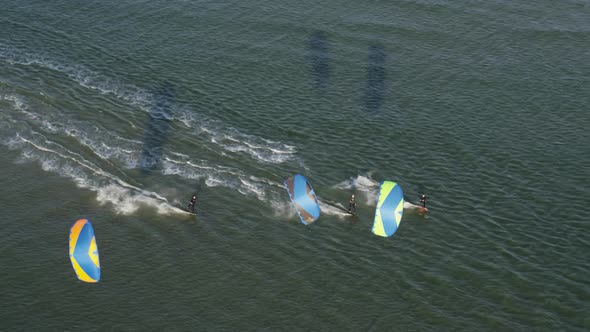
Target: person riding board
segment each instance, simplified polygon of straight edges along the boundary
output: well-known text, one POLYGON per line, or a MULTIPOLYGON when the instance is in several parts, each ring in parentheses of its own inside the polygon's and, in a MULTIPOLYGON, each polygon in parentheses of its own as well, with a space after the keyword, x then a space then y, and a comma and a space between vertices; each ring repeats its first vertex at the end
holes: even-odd
POLYGON ((193 195, 190 200, 188 206, 188 211, 192 213, 195 213, 195 209, 196 201, 197 200, 196 195, 193 195))
POLYGON ((422 194, 418 197, 420 197, 420 203, 424 209, 425 207, 426 209, 426 197, 427 199, 426 195, 422 194))
POLYGON ((348 213, 351 214, 356 214, 356 206, 355 197, 353 193, 352 195, 349 202, 348 213))

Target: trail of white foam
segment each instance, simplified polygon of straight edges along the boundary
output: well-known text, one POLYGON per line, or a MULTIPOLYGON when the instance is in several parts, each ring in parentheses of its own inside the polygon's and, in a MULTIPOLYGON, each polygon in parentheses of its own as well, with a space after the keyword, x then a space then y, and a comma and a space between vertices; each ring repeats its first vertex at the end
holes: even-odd
POLYGON ((350 214, 346 212, 346 209, 342 205, 338 203, 328 202, 320 200, 319 199, 320 210, 322 214, 330 215, 338 217, 339 219, 343 219, 351 216, 350 215, 350 214))
POLYGON ((103 94, 111 94, 131 104, 149 111, 148 105, 150 105, 149 94, 144 90, 131 85, 121 83, 109 77, 100 74, 82 65, 77 65, 67 64, 66 61, 60 60, 48 55, 35 53, 5 45, 0 43, 0 59, 12 64, 16 64, 28 66, 35 65, 63 73, 80 85, 89 89, 95 90, 103 94))
POLYGON ((244 154, 249 156, 254 159, 268 163, 282 163, 294 158, 296 151, 295 147, 290 145, 243 133, 235 128, 229 127, 224 123, 215 120, 197 119, 198 115, 186 113, 184 117, 184 122, 187 127, 194 128, 193 134, 200 137, 204 136, 208 137, 208 141, 227 151, 238 154, 244 154))
POLYGON ((213 165, 209 162, 205 160, 192 160, 187 156, 185 157, 177 155, 175 159, 170 155, 164 155, 161 163, 163 174, 180 176, 189 179, 204 179, 205 184, 210 187, 220 186, 235 189, 240 193, 247 196, 254 196, 262 201, 268 201, 268 195, 272 192, 273 188, 283 188, 280 184, 272 181, 248 175, 240 170, 225 166, 217 165, 213 165))
POLYGON ((374 206, 376 205, 379 189, 380 184, 375 180, 371 178, 371 173, 363 175, 357 175, 335 185, 334 188, 345 190, 350 192, 355 193, 355 197, 357 201, 362 201, 365 205, 374 206))
MULTIPOLYGON (((14 111, 6 113, 10 120, 17 121, 16 114, 24 114, 27 118, 28 122, 48 135, 65 135, 73 138, 103 160, 114 160, 126 168, 138 168, 143 146, 142 142, 121 137, 115 133, 96 125, 67 118, 57 110, 36 115, 28 111, 28 106, 24 100, 13 95, 1 95, 3 100, 8 100, 14 111)), ((189 155, 171 151, 162 154, 162 159, 160 164, 162 175, 176 175, 190 179, 204 179, 206 185, 210 187, 220 186, 234 189, 241 194, 248 196, 253 196, 262 201, 269 201, 268 195, 274 192, 283 190, 282 185, 273 181, 249 175, 238 169, 214 164, 206 160, 194 160, 189 155)), ((120 184, 122 193, 118 193, 110 186, 106 189, 100 189, 100 193, 109 193, 99 195, 99 201, 104 202, 110 201, 118 206, 118 212, 127 213, 137 208, 136 203, 145 202, 141 197, 130 197, 130 192, 137 192, 140 188, 125 189, 129 184, 120 184), (126 200, 121 199, 122 195, 130 198, 126 200)), ((91 173, 97 174, 116 182, 121 180, 104 172, 97 166, 85 160, 80 154, 70 157, 66 155, 59 156, 64 159, 76 160, 91 173)), ((59 171, 54 168, 55 160, 39 160, 46 171, 59 171)), ((88 187, 86 177, 76 176, 73 180, 80 186, 88 187)), ((29 144, 35 144, 38 150, 46 149, 28 138, 29 144)), ((17 132, 31 133, 32 129, 28 126, 26 130, 17 130, 17 132)), ((44 135, 39 141, 49 141, 44 135)), ((59 152, 68 149, 60 146, 59 152)), ((22 134, 21 140, 28 135, 22 134)))
POLYGON ((356 177, 352 177, 335 185, 334 187, 340 189, 354 189, 362 191, 367 191, 372 190, 379 187, 379 182, 371 178, 371 173, 364 175, 357 175, 356 177))
POLYGON ((142 142, 118 136, 117 134, 98 125, 70 119, 59 111, 53 109, 49 112, 36 114, 31 111, 23 99, 14 95, 0 95, 0 100, 6 100, 13 103, 13 108, 26 117, 30 123, 34 125, 46 133, 57 134, 63 134, 75 138, 78 142, 87 147, 104 160, 115 160, 122 163, 127 168, 134 168, 138 167, 139 156, 141 152, 142 142))
MULTIPOLYGON (((121 213, 128 213, 145 200, 135 194, 142 190, 123 182, 115 176, 104 171, 94 164, 62 146, 54 151, 46 146, 54 147, 46 137, 40 141, 32 140, 33 132, 29 124, 47 134, 63 134, 74 138, 102 159, 119 161, 127 168, 137 168, 143 143, 122 137, 100 126, 68 118, 55 109, 50 112, 36 113, 28 107, 23 97, 11 94, 1 96, 2 100, 12 103, 10 109, 24 115, 27 121, 24 125, 15 126, 22 118, 11 114, 0 125, 18 134, 8 142, 15 149, 23 149, 23 159, 39 161, 45 170, 71 177, 80 186, 100 192, 99 201, 113 203, 121 213), (92 176, 108 179, 112 184, 96 183, 92 176), (19 140, 30 145, 32 149, 17 146, 19 140), (120 190, 113 189, 112 185, 119 186, 120 190), (58 151, 70 151, 65 154, 58 151)), ((157 111, 158 105, 155 95, 135 86, 124 84, 80 65, 71 65, 52 57, 10 47, 0 43, 0 61, 27 66, 34 65, 63 73, 81 86, 114 96, 149 113, 157 111)), ((227 152, 248 155, 256 160, 271 163, 281 163, 293 158, 297 150, 292 146, 243 133, 216 120, 209 120, 177 105, 174 118, 180 119, 188 127, 195 128, 194 134, 205 134, 209 141, 227 152)), ((255 195, 259 200, 267 201, 273 187, 283 187, 278 183, 248 175, 239 170, 220 166, 212 166, 203 174, 202 170, 207 168, 206 163, 200 164, 187 160, 184 165, 194 169, 175 168, 164 163, 163 174, 176 174, 189 178, 206 178, 205 183, 209 186, 222 186, 232 188, 245 195, 255 195)), ((189 156, 169 151, 170 156, 189 158, 189 156)))
POLYGON ((405 213, 412 213, 417 214, 424 215, 425 212, 424 211, 420 205, 417 205, 407 201, 404 201, 404 206, 403 204, 404 212, 405 213))
POLYGON ((184 214, 184 211, 170 204, 167 200, 161 200, 150 196, 155 193, 143 191, 139 192, 114 184, 110 184, 105 186, 97 188, 97 201, 102 204, 106 204, 109 203, 113 205, 118 213, 128 215, 134 213, 142 206, 153 208, 155 208, 158 214, 184 214))
POLYGON ((421 207, 419 206, 407 201, 404 201, 403 208, 406 209, 418 209, 421 207))
POLYGON ((0 96, 0 100, 12 102, 11 103, 15 109, 26 114, 30 117, 34 118, 38 117, 34 114, 27 111, 23 99, 16 95, 12 94, 3 94, 1 95, 0 96))
POLYGON ((2 142, 11 149, 21 151, 21 157, 20 162, 31 161, 38 161, 44 171, 55 173, 71 179, 77 186, 97 192, 97 201, 101 204, 111 203, 116 212, 122 214, 130 214, 136 212, 141 206, 153 208, 160 214, 185 213, 183 211, 170 204, 167 199, 154 192, 147 191, 132 185, 101 169, 96 165, 85 159, 81 155, 71 151, 57 143, 50 141, 40 134, 33 132, 26 138, 26 134, 18 133, 12 138, 2 142))
POLYGON ((296 212, 294 207, 289 200, 282 199, 282 197, 276 194, 276 197, 271 198, 269 201, 275 217, 279 219, 288 220, 296 217, 296 212))
POLYGON ((242 132, 219 121, 210 119, 201 114, 197 114, 185 106, 167 102, 168 112, 161 112, 159 102, 161 97, 144 89, 128 84, 123 83, 94 71, 82 65, 67 64, 65 60, 60 60, 44 54, 39 54, 16 48, 0 43, 0 59, 12 64, 27 65, 35 65, 62 73, 83 87, 94 90, 106 95, 112 95, 128 104, 137 107, 150 114, 158 114, 170 120, 179 120, 188 128, 194 128, 193 134, 199 137, 206 136, 209 142, 229 152, 239 154, 245 154, 256 160, 268 163, 282 163, 294 158, 296 150, 293 146, 251 135, 242 132))

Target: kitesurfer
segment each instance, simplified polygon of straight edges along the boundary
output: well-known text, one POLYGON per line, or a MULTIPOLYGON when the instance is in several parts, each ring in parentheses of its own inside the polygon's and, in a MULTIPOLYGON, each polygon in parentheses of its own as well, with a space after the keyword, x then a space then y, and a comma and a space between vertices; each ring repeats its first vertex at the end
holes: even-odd
POLYGON ((420 203, 423 208, 426 208, 426 200, 427 196, 423 194, 422 193, 419 197, 420 199, 420 203))
POLYGON ((195 213, 195 209, 196 201, 197 200, 196 195, 193 195, 190 200, 188 206, 188 211, 192 213, 195 213))
POLYGON ((351 214, 356 214, 356 206, 355 197, 353 193, 349 201, 348 213, 351 214))

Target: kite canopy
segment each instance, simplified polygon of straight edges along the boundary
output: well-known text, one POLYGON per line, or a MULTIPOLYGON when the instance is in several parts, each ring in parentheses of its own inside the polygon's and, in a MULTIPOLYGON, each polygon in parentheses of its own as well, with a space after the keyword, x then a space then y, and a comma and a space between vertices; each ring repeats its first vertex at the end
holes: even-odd
POLYGON ((100 281, 100 266, 98 250, 93 228, 89 220, 85 219, 81 219, 76 221, 70 230, 69 247, 69 254, 72 265, 79 279, 86 282, 94 283, 100 281))
POLYGON ((306 178, 303 175, 297 174, 285 180, 284 179, 284 184, 289 194, 291 200, 295 208, 302 223, 306 225, 312 223, 318 219, 320 215, 320 209, 316 195, 306 178))
POLYGON ((374 234, 385 237, 390 237, 395 233, 400 224, 403 212, 403 193, 401 188, 397 183, 390 181, 383 181, 380 186, 380 190, 377 203, 372 231, 374 234))

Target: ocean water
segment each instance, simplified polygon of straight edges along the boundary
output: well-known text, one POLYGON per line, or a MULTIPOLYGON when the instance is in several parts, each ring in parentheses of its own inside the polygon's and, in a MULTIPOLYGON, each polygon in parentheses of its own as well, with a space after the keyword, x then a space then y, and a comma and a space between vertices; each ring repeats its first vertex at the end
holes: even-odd
POLYGON ((590 1, 499 1, 126 1, 92 2, 0 1, 0 299, 0 330, 372 331, 590 331, 589 225, 590 101, 590 1), (400 228, 391 239, 370 234, 377 192, 381 180, 398 181, 408 202, 416 204, 420 193, 428 194, 430 213, 424 217, 406 209, 400 228), (79 218, 89 218, 95 227, 103 274, 99 284, 86 284, 76 279, 68 258, 69 227, 79 218), (297 172, 306 175, 321 201, 322 216, 308 227, 299 222, 281 182, 297 172), (359 215, 353 219, 343 212, 351 193, 357 193, 359 215), (198 217, 188 215, 181 210, 193 193, 198 193, 198 217))

